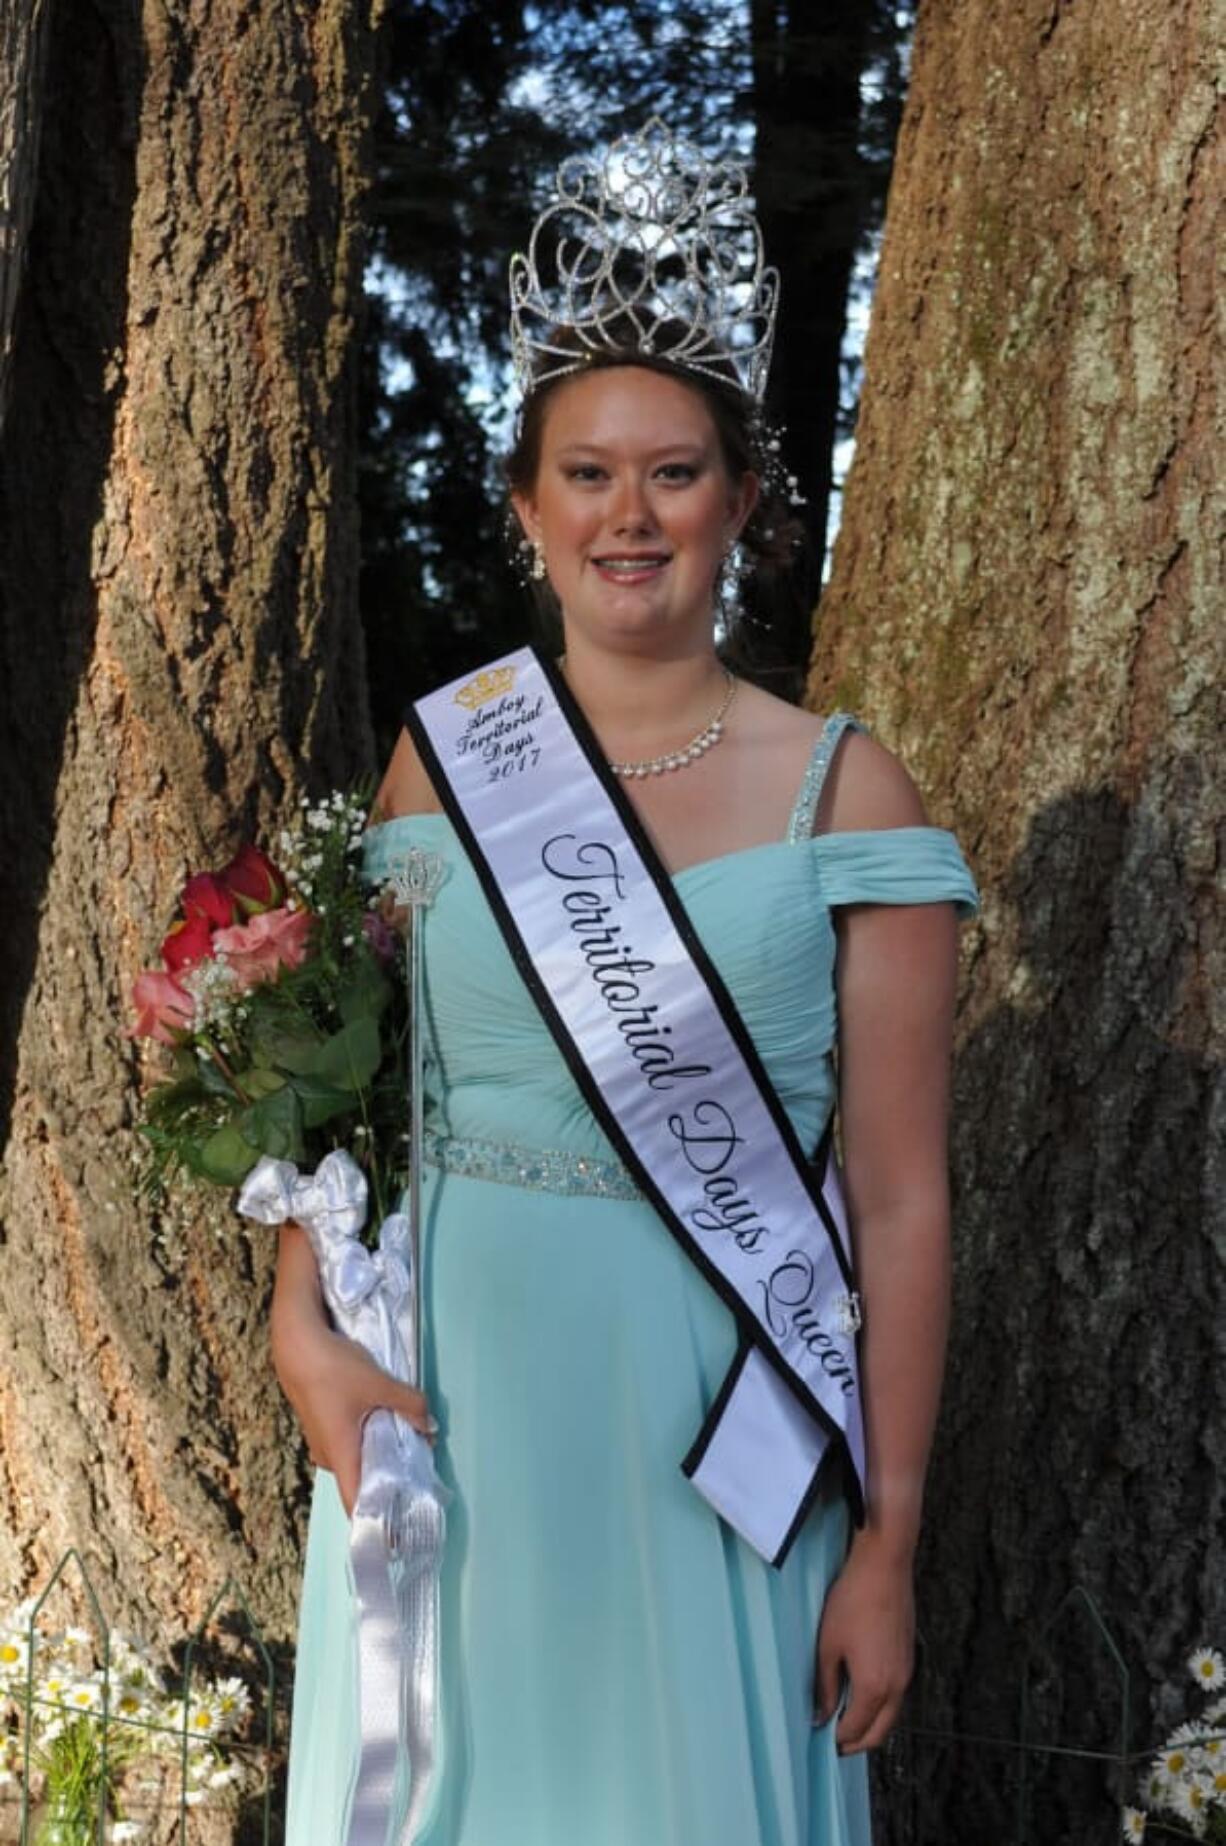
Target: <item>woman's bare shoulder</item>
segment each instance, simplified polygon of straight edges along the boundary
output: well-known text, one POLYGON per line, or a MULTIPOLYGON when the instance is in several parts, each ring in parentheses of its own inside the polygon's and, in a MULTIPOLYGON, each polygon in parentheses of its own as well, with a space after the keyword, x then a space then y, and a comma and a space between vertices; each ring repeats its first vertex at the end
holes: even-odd
MULTIPOLYGON (((912 779, 897 757, 863 731, 845 731, 826 775, 815 820, 815 831, 851 831, 927 824, 927 818, 921 797, 912 779)), ((744 687, 744 707, 756 733, 786 756, 786 775, 795 780, 802 774, 827 724, 826 717, 788 703, 759 687, 744 687)))
POLYGON ((408 730, 402 729, 385 773, 376 795, 371 817, 373 825, 404 815, 441 812, 441 805, 408 730))
POLYGON ((848 729, 836 751, 824 784, 817 820, 817 831, 856 831, 927 825, 927 814, 919 790, 898 757, 866 733, 848 729))

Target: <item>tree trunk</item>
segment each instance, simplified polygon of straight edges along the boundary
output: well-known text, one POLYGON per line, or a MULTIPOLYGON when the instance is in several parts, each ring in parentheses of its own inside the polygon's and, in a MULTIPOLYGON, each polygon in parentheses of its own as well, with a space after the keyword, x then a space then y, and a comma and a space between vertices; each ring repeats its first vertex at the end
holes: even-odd
MULTIPOLYGON (((814 706, 859 709, 916 773, 937 821, 957 829, 984 889, 983 921, 967 935, 955 1104, 956 1328, 921 1568, 926 1723, 1017 1737, 1022 1664, 1036 1650, 1032 1730, 1047 1742, 1115 1748, 1122 1714, 1117 1676, 1083 1609, 1041 1632, 1071 1585, 1083 1585, 1100 1609, 1134 1678, 1134 1748, 1155 1740, 1157 1724, 1199 1709, 1183 1661, 1199 1641, 1226 1642, 1223 1530, 1223 1137, 1212 992, 1223 965, 1211 935, 1221 713, 1212 688, 1220 670, 1220 379, 1213 348, 1214 214, 1223 195, 1217 89, 1226 17, 1220 0, 932 1, 921 9, 868 348, 857 448, 809 686, 814 706)), ((920 1758, 932 1841, 1013 1841, 1017 1757, 983 1746, 920 1758)), ((1118 1837, 1102 1771, 1038 1764, 1028 1840, 1086 1843, 1118 1837)), ((882 1840, 912 1838, 895 1807, 882 1840)))
POLYGON ((11 369, 14 325, 36 181, 43 98, 47 33, 47 0, 0 0, 0 427, 4 419, 11 369))
POLYGON ((18 321, 13 391, 0 456, 0 605, 3 609, 2 904, 9 960, 0 1084, 6 1142, 0 1275, 0 1596, 40 1583, 64 1546, 82 1546, 110 1614, 162 1630, 197 1617, 227 1569, 236 1570, 270 1635, 288 1634, 295 1596, 307 1468, 268 1365, 265 1314, 274 1245, 218 1204, 201 1210, 171 1252, 133 1191, 134 1111, 144 1058, 123 1035, 132 976, 152 961, 187 872, 222 863, 242 837, 263 832, 306 783, 326 786, 369 766, 369 733, 358 622, 353 393, 376 0, 288 8, 267 0, 198 7, 102 0, 53 10, 39 189, 18 321))

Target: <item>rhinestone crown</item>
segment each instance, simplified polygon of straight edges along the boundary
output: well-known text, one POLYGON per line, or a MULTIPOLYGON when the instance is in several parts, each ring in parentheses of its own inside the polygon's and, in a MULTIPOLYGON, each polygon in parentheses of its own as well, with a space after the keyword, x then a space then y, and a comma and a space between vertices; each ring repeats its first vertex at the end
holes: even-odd
POLYGON ((558 167, 553 197, 533 227, 527 252, 513 255, 510 266, 512 352, 516 380, 523 394, 549 378, 578 371, 596 354, 633 349, 741 388, 761 404, 769 368, 778 302, 779 271, 765 265, 761 230, 749 203, 747 170, 735 161, 711 162, 654 116, 640 133, 621 137, 600 157, 574 156, 558 167))

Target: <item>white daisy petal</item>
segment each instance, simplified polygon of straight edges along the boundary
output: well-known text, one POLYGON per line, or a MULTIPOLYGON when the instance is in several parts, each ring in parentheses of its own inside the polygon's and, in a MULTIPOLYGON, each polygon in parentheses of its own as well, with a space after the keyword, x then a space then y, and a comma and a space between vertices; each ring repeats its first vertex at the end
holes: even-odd
POLYGON ((1218 1650, 1208 1647, 1203 1647, 1196 1650, 1189 1658, 1188 1665, 1192 1677, 1205 1691, 1216 1691, 1226 1685, 1226 1661, 1218 1650))

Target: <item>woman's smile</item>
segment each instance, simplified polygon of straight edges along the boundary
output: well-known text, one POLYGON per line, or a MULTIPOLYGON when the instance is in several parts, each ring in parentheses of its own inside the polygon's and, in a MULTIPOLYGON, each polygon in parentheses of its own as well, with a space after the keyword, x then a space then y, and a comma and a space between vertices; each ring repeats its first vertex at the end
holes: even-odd
POLYGON ((624 553, 603 555, 592 560, 594 567, 604 579, 621 587, 650 583, 657 580, 671 561, 670 553, 656 551, 642 554, 624 553))

